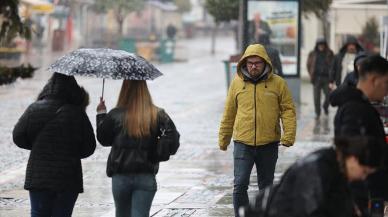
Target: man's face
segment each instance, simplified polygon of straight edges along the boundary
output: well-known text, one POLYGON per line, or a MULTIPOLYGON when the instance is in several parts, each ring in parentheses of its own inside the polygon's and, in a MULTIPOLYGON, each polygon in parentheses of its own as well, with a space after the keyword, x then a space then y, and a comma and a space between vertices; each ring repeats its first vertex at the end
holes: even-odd
POLYGON ((372 85, 373 85, 373 98, 375 98, 370 100, 374 101, 381 102, 383 101, 385 96, 388 95, 388 75, 381 75, 373 74, 374 77, 372 85))
POLYGON ((354 44, 348 44, 347 47, 347 53, 356 53, 357 51, 356 45, 354 44))
POLYGON ((256 78, 262 74, 264 70, 265 66, 265 62, 263 58, 256 56, 251 56, 253 57, 248 57, 246 61, 247 68, 248 72, 251 76, 252 78, 256 78))
POLYGON ((318 44, 318 50, 320 51, 324 51, 326 47, 326 45, 322 43, 320 44, 318 44))
POLYGON ((254 16, 254 20, 257 24, 258 23, 261 21, 261 14, 260 13, 256 13, 254 16))

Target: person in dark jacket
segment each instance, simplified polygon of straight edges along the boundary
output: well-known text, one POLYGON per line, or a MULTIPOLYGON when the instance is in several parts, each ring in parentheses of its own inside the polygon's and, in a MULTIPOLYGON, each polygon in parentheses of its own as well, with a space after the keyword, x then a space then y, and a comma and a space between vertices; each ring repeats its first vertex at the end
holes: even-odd
POLYGON ((261 35, 258 41, 258 43, 263 45, 265 48, 269 57, 273 67, 274 67, 274 73, 280 76, 283 77, 283 72, 282 65, 280 57, 279 51, 271 46, 270 36, 266 34, 265 35, 261 35))
POLYGON ((248 22, 248 30, 249 40, 249 44, 254 44, 259 43, 261 37, 265 35, 269 37, 272 35, 272 31, 268 22, 262 19, 261 15, 262 14, 258 11, 253 14, 253 18, 252 20, 248 22))
POLYGON ((329 73, 330 67, 332 63, 334 54, 328 45, 326 39, 322 38, 318 38, 315 46, 314 50, 309 53, 307 63, 307 69, 310 76, 310 80, 313 85, 314 89, 314 102, 316 118, 317 120, 320 116, 321 112, 321 92, 323 91, 325 98, 323 105, 323 108, 326 115, 328 115, 329 109, 329 73))
MULTIPOLYGON (((379 113, 370 102, 381 102, 388 93, 388 61, 379 55, 367 56, 362 62, 358 70, 359 74, 359 79, 356 87, 347 85, 342 85, 330 94, 330 100, 331 104, 338 107, 334 122, 334 130, 335 136, 342 135, 343 126, 357 126, 362 125, 365 134, 376 139, 376 144, 386 144, 384 128, 379 113)), ((369 177, 366 184, 355 184, 352 188, 357 196, 357 203, 362 207, 364 212, 367 212, 367 206, 369 198, 382 198, 388 201, 388 186, 385 184, 388 183, 388 171, 385 169, 377 172, 369 177)), ((388 162, 385 163, 387 169, 388 162)))
POLYGON ((335 85, 337 88, 343 81, 346 75, 354 70, 354 60, 356 56, 359 52, 364 51, 364 50, 357 40, 354 36, 348 36, 346 41, 345 43, 339 51, 338 54, 335 55, 333 63, 331 67, 330 74, 329 73, 330 87, 331 89, 335 89, 335 85))
POLYGON ((94 132, 85 110, 88 99, 88 95, 86 91, 78 85, 73 76, 68 76, 56 73, 54 73, 39 95, 36 101, 30 105, 18 121, 13 131, 13 139, 15 144, 19 147, 24 149, 31 150, 27 166, 24 189, 29 190, 31 206, 31 217, 50 216, 71 216, 76 201, 79 193, 83 192, 83 184, 81 160, 93 154, 96 144, 94 132))
MULTIPOLYGON (((104 146, 111 146, 111 150, 108 158, 107 167, 107 173, 108 177, 112 177, 112 189, 116 210, 116 217, 148 217, 154 195, 156 194, 157 186, 155 176, 158 172, 159 162, 153 158, 155 146, 159 132, 159 123, 161 119, 168 125, 167 129, 167 133, 178 133, 174 124, 165 111, 159 108, 154 105, 147 87, 146 81, 138 81, 124 80, 121 89, 118 101, 117 106, 107 114, 105 104, 102 99, 97 108, 97 140, 104 146)), ((179 135, 178 140, 174 141, 179 147, 179 135)))
POLYGON ((350 85, 356 87, 358 82, 358 71, 361 63, 363 59, 369 55, 367 53, 362 51, 358 54, 357 55, 354 61, 354 71, 351 72, 347 74, 342 84, 340 85, 350 85))
POLYGON ((261 216, 270 217, 343 217, 362 216, 357 206, 354 202, 348 184, 354 181, 363 180, 382 166, 384 145, 379 146, 374 144, 374 138, 363 136, 361 131, 351 136, 339 137, 335 138, 335 147, 324 148, 310 154, 294 163, 284 174, 278 185, 274 186, 271 191, 267 190, 257 197, 252 209, 247 209, 245 217, 261 216), (257 214, 261 212, 262 216, 257 214))

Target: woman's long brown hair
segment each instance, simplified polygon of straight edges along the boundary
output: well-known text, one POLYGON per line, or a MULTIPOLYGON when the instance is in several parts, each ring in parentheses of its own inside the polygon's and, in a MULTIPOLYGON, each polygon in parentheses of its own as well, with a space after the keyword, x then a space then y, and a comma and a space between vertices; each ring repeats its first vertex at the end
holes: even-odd
POLYGON ((124 130, 126 130, 129 136, 137 138, 145 137, 151 135, 151 129, 155 129, 157 124, 157 116, 158 108, 153 104, 151 96, 147 86, 146 81, 124 80, 121 89, 117 105, 117 107, 126 109, 126 114, 123 121, 124 130))

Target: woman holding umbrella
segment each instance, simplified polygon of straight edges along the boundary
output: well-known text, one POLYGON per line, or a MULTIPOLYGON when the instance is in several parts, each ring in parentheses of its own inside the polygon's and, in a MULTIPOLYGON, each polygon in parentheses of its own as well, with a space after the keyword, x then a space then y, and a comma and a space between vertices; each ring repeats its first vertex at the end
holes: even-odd
MULTIPOLYGON (((179 146, 179 135, 173 122, 163 109, 156 107, 153 103, 145 80, 124 80, 121 89, 116 107, 107 114, 105 105, 102 99, 97 107, 97 140, 104 146, 112 146, 108 159, 107 166, 107 175, 112 178, 112 189, 116 210, 116 217, 148 217, 153 199, 157 189, 157 185, 155 177, 159 168, 159 161, 155 156, 155 148, 160 134, 159 130, 162 122, 166 129, 168 134, 175 134, 173 142, 176 148, 179 146)), ((172 153, 176 152, 175 148, 172 153)))
POLYGON ((87 92, 79 86, 73 76, 68 76, 57 73, 54 73, 39 95, 36 102, 32 103, 20 118, 13 131, 13 139, 15 144, 19 147, 24 149, 31 150, 28 162, 24 188, 29 191, 31 206, 31 217, 52 216, 57 216, 70 217, 79 193, 83 192, 82 168, 80 159, 85 158, 93 154, 96 146, 95 136, 90 122, 86 114, 85 109, 89 102, 89 97, 87 92))

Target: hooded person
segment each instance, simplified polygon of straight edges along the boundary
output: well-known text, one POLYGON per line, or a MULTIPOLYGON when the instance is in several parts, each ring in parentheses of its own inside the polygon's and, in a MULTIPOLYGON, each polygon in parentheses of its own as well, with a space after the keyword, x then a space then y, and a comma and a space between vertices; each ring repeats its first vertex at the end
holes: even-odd
POLYGON ((233 136, 234 143, 234 179, 233 202, 236 217, 239 216, 238 211, 239 207, 249 204, 247 192, 252 168, 255 163, 256 166, 259 189, 261 190, 273 183, 274 173, 278 155, 278 146, 283 145, 287 147, 292 146, 295 140, 296 128, 296 115, 294 103, 289 89, 285 80, 278 75, 274 74, 272 64, 264 47, 259 44, 254 44, 247 47, 237 66, 237 74, 231 84, 226 101, 225 108, 220 126, 219 135, 219 148, 225 152, 233 136), (280 125, 280 120, 282 123, 282 129, 280 125))
POLYGON ((314 89, 314 102, 315 108, 316 118, 319 118, 321 113, 321 92, 323 92, 325 96, 325 99, 323 104, 323 108, 326 115, 328 114, 329 102, 328 100, 329 96, 329 72, 330 68, 329 68, 332 63, 333 59, 333 52, 329 47, 325 38, 318 38, 315 45, 314 49, 309 53, 307 63, 307 68, 310 78, 311 83, 313 84, 314 89))
POLYGON ((354 71, 354 60, 358 53, 359 53, 364 50, 357 40, 354 36, 348 36, 346 41, 337 54, 335 55, 333 63, 330 71, 329 78, 331 86, 335 85, 334 84, 338 87, 344 80, 347 74, 353 71, 354 71))
POLYGON ((76 201, 79 194, 83 192, 83 183, 81 159, 86 158, 94 153, 96 146, 96 142, 93 128, 87 115, 85 109, 89 102, 88 93, 81 87, 77 83, 73 76, 68 76, 57 73, 54 73, 38 96, 37 100, 31 104, 20 118, 16 124, 13 131, 13 140, 16 145, 23 149, 30 150, 26 171, 24 188, 29 191, 31 208, 31 216, 71 216, 76 201))

